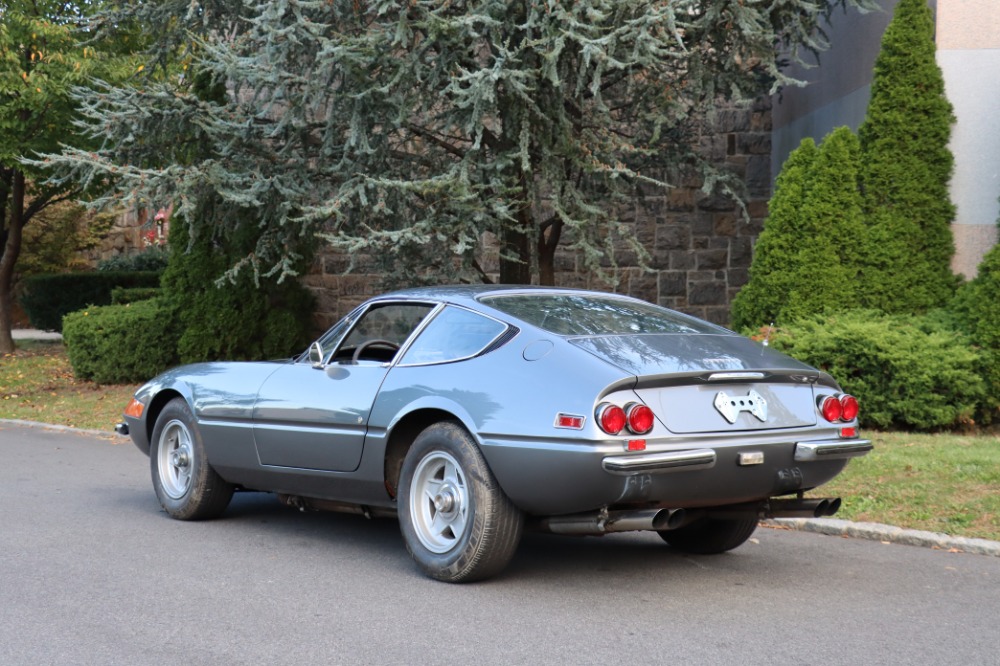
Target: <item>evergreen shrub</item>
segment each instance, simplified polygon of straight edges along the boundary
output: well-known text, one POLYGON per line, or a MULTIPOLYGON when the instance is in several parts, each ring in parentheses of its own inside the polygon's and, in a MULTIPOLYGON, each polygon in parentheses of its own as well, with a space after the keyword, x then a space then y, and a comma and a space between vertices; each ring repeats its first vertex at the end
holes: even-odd
POLYGON ((179 333, 175 314, 164 299, 156 298, 123 305, 91 307, 65 315, 63 326, 63 336, 71 366, 76 377, 91 380, 100 384, 135 383, 144 381, 177 364, 177 344, 179 333))
POLYGON ((162 290, 158 287, 115 287, 111 293, 111 305, 123 305, 153 298, 162 295, 162 290))
POLYGON ((988 394, 980 373, 982 358, 967 336, 957 332, 940 316, 885 315, 875 311, 855 310, 839 314, 802 320, 781 328, 770 338, 773 347, 831 374, 847 392, 857 397, 861 406, 861 424, 868 427, 931 430, 969 425, 988 394))
POLYGON ((830 133, 818 148, 809 137, 789 156, 778 178, 765 225, 756 245, 749 282, 733 300, 731 320, 736 329, 754 328, 774 322, 786 323, 803 316, 850 308, 857 304, 856 290, 867 247, 858 180, 860 147, 857 138, 849 128, 841 127, 830 133))
POLYGON ((865 214, 876 252, 866 270, 862 294, 863 304, 886 312, 913 313, 947 305, 958 283, 949 266, 955 248, 950 227, 956 210, 949 197, 949 182, 955 162, 948 146, 954 117, 952 107, 945 94, 944 78, 936 59, 934 16, 926 0, 900 0, 884 35, 875 65, 868 110, 859 130, 862 153, 861 180, 863 184, 865 214))
POLYGON ((64 315, 94 305, 111 305, 111 291, 117 287, 158 287, 161 275, 156 272, 103 272, 99 271, 31 276, 22 280, 20 301, 33 327, 43 330, 61 331, 64 315))
POLYGON ((171 226, 170 244, 175 249, 163 278, 164 293, 177 315, 182 331, 177 348, 181 362, 186 363, 213 360, 255 360, 284 357, 305 348, 311 338, 311 325, 314 302, 310 293, 295 280, 289 279, 281 283, 261 275, 256 283, 250 269, 240 271, 233 280, 217 283, 225 272, 254 249, 259 231, 254 225, 245 224, 221 239, 210 238, 207 230, 191 241, 188 235, 188 224, 176 217, 171 226))
POLYGON ((982 357, 982 373, 987 386, 987 397, 979 418, 985 423, 1000 423, 1000 304, 1000 245, 995 245, 985 256, 978 269, 978 276, 960 289, 951 308, 960 324, 980 350, 982 357))
POLYGON ((166 268, 169 258, 169 252, 166 246, 151 246, 138 253, 132 254, 122 254, 100 261, 97 265, 97 271, 119 272, 124 271, 162 271, 166 268))

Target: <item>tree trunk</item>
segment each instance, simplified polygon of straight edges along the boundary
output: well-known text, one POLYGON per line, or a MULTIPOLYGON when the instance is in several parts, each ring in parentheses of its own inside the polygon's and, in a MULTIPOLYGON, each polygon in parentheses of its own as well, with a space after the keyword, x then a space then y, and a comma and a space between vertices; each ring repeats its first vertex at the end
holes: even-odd
POLYGON ((555 286, 554 265, 554 256, 560 240, 563 223, 557 217, 553 216, 541 226, 538 235, 538 243, 539 284, 545 286, 555 286))
POLYGON ((11 331, 13 323, 13 280, 15 267, 20 251, 22 234, 25 197, 25 177, 22 171, 18 170, 14 172, 9 215, 10 222, 0 257, 0 353, 13 353, 15 349, 11 331))

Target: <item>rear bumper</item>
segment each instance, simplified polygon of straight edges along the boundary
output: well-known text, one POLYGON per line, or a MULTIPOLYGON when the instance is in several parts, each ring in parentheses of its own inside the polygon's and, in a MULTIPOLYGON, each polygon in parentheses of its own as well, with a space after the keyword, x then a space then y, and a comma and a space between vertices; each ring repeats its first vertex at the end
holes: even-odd
POLYGON ((487 437, 482 440, 482 451, 499 483, 514 504, 530 515, 548 516, 612 508, 704 508, 760 501, 821 486, 839 474, 850 459, 866 454, 872 447, 868 440, 831 439, 836 431, 828 429, 820 432, 756 433, 748 437, 709 437, 650 440, 646 451, 626 453, 619 442, 530 441, 487 437))
POLYGON ((801 442, 796 444, 794 459, 798 461, 808 461, 853 458, 865 455, 874 448, 870 440, 852 439, 838 439, 832 440, 801 442))
POLYGON ((708 469, 715 465, 717 457, 716 452, 711 449, 694 449, 696 450, 673 451, 643 454, 606 456, 603 460, 602 465, 603 469, 612 474, 624 475, 644 472, 649 473, 657 473, 683 470, 708 469))

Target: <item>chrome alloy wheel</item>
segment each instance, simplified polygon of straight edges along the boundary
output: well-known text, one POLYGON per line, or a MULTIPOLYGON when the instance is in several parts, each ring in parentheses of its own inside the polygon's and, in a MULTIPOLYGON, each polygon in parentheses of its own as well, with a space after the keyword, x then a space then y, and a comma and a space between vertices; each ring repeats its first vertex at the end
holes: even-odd
POLYGON ((172 420, 166 424, 162 431, 159 443, 157 456, 158 472, 163 491, 172 499, 179 499, 187 493, 192 483, 193 446, 191 433, 184 423, 179 420, 172 420))
POLYGON ((409 509, 415 532, 422 545, 432 552, 440 554, 451 550, 461 539, 467 529, 470 516, 470 499, 464 471, 454 457, 444 451, 433 451, 422 459, 414 472, 410 495, 409 509))

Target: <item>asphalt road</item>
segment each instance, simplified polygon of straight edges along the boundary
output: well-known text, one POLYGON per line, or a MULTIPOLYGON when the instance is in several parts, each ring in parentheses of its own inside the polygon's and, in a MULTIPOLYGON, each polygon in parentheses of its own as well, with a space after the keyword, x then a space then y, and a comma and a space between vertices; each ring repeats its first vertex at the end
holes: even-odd
POLYGON ((171 520, 160 510, 150 486, 147 458, 124 440, 0 425, 0 665, 288 664, 816 664, 1000 664, 1000 558, 762 528, 750 543, 724 556, 692 557, 672 552, 653 534, 620 534, 599 539, 528 535, 508 571, 501 578, 475 585, 451 586, 423 578, 408 559, 395 521, 331 514, 300 514, 259 493, 238 495, 223 520, 189 524, 171 520))

